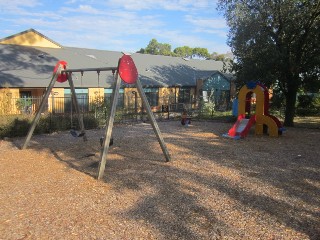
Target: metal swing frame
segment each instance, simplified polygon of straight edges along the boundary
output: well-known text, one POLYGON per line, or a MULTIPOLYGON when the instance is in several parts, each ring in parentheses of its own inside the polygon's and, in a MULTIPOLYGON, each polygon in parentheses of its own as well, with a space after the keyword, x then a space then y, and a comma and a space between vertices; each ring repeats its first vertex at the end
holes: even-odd
MULTIPOLYGON (((76 97, 75 89, 72 78, 72 72, 79 72, 83 75, 83 72, 92 71, 96 71, 98 74, 102 71, 111 71, 117 75, 114 78, 114 84, 112 98, 112 104, 108 116, 104 139, 101 152, 99 165, 99 169, 97 175, 97 179, 100 180, 103 178, 105 170, 110 141, 112 133, 117 104, 120 90, 121 83, 121 79, 119 76, 119 63, 117 67, 94 68, 74 69, 63 69, 63 66, 60 64, 57 70, 53 75, 46 92, 42 100, 30 127, 24 143, 21 149, 26 149, 30 141, 36 126, 40 118, 42 112, 56 81, 61 74, 66 74, 67 78, 72 94, 72 99, 78 118, 81 133, 84 141, 87 141, 83 120, 82 114, 80 114, 80 110, 78 101, 76 97)), ((141 83, 138 78, 135 83, 136 87, 141 98, 151 123, 153 129, 161 148, 167 162, 169 162, 171 159, 170 155, 152 111, 142 87, 141 83)))

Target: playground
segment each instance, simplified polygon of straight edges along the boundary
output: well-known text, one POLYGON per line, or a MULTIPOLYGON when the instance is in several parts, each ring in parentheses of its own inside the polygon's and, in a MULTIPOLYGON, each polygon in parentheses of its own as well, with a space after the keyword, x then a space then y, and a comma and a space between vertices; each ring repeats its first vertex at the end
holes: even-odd
POLYGON ((264 135, 256 135, 254 128, 250 129, 246 137, 239 140, 222 137, 235 123, 193 121, 187 128, 178 121, 163 121, 157 123, 172 159, 167 163, 150 123, 142 123, 131 125, 119 124, 114 126, 112 134, 114 142, 109 149, 103 178, 98 181, 96 177, 99 165, 101 147, 98 139, 105 134, 105 129, 86 131, 87 141, 74 137, 68 132, 55 133, 48 135, 34 135, 30 141, 27 149, 20 150, 25 138, 0 140, 1 161, 0 188, 0 239, 300 239, 320 239, 320 150, 319 146, 320 136, 319 121, 316 128, 287 128, 284 134, 278 137, 271 137, 264 135))

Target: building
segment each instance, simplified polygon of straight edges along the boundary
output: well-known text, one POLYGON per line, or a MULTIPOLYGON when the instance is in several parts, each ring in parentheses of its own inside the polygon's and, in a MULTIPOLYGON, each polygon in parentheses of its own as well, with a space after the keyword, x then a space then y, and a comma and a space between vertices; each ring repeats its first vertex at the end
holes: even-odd
MULTIPOLYGON (((67 61, 69 69, 116 67, 122 52, 70 47, 66 47, 59 44, 34 29, 30 29, 5 38, 0 39, 0 107, 0 113, 15 114, 22 110, 17 103, 12 103, 12 99, 20 99, 20 101, 42 97, 52 77, 53 69, 59 60, 67 61)), ((219 61, 207 60, 199 60, 175 57, 134 53, 132 57, 136 65, 139 74, 139 78, 143 86, 151 106, 155 110, 161 110, 162 105, 179 104, 187 104, 194 106, 201 94, 203 83, 215 76, 222 77, 229 86, 225 86, 223 91, 230 91, 231 78, 221 73, 223 63, 219 61)), ((89 110, 90 100, 98 98, 108 98, 112 94, 113 78, 112 72, 84 72, 84 74, 78 73, 73 73, 73 79, 78 99, 83 99, 80 104, 84 110, 89 110)), ((56 83, 48 102, 48 111, 67 112, 70 105, 67 100, 70 95, 69 83, 56 83)), ((120 105, 125 108, 134 105, 141 105, 137 100, 136 92, 134 86, 123 84, 120 94, 120 105)), ((38 103, 34 101, 27 103, 33 112, 37 109, 38 103)), ((226 95, 230 99, 231 92, 226 95)), ((207 83, 205 88, 209 88, 207 83)))

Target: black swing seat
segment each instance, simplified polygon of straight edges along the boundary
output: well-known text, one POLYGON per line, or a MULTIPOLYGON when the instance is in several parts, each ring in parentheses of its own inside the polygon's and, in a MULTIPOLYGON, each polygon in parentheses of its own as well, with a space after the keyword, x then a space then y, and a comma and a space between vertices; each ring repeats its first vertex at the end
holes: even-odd
POLYGON ((83 137, 85 134, 85 132, 78 133, 76 130, 72 129, 71 128, 70 133, 73 137, 83 137))
MULTIPOLYGON (((100 144, 102 148, 104 141, 104 137, 101 137, 100 140, 100 144)), ((114 145, 113 144, 113 138, 111 137, 109 145, 110 146, 114 145)))

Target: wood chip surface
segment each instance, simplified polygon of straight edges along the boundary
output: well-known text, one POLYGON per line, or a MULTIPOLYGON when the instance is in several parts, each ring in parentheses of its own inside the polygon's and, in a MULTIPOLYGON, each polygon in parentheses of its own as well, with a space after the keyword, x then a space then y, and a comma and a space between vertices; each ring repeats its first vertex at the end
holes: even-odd
POLYGON ((175 121, 158 123, 172 159, 170 163, 166 161, 150 124, 144 123, 132 125, 115 125, 113 129, 114 145, 109 149, 104 180, 97 181, 100 151, 99 138, 104 135, 104 129, 87 131, 88 141, 73 137, 67 132, 33 136, 27 150, 20 150, 25 138, 0 140, 0 239, 178 239, 314 239, 320 239, 320 129, 288 128, 281 137, 255 136, 253 129, 245 139, 237 140, 221 137, 233 125, 229 123, 209 122, 193 122, 188 128, 175 121))

